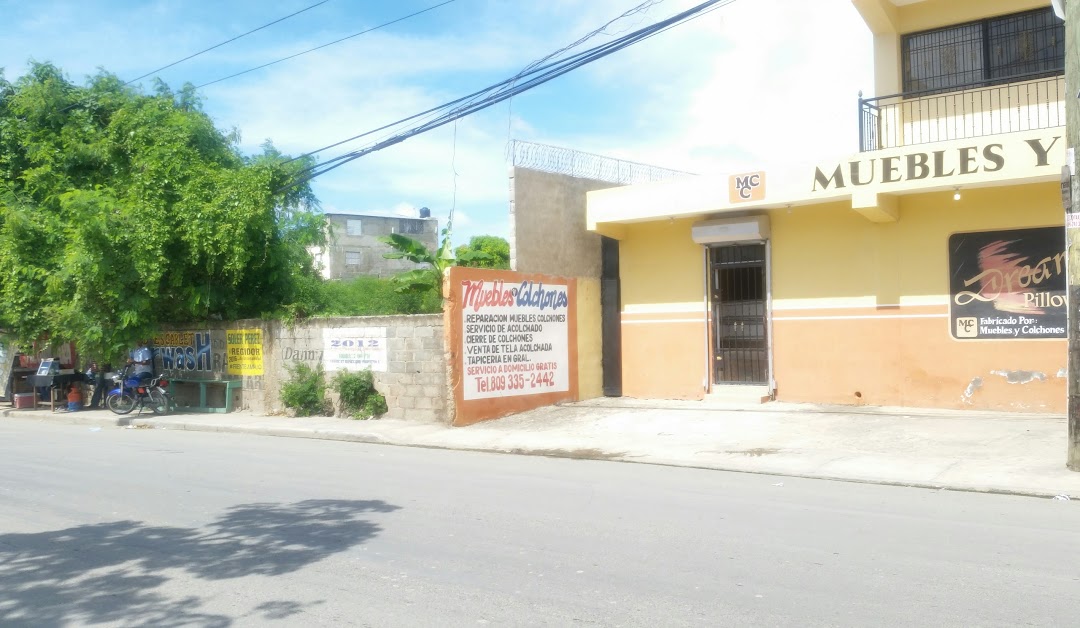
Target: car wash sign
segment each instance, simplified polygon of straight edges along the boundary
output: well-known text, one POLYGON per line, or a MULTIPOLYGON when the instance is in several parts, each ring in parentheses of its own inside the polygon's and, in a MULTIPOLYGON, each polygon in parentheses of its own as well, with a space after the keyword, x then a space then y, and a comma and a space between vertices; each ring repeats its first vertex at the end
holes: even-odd
POLYGON ((528 280, 512 283, 501 280, 477 279, 463 279, 458 287, 461 292, 463 379, 463 399, 469 400, 570 391, 570 362, 569 358, 570 324, 569 315, 570 295, 569 286, 528 280))
POLYGON ((955 233, 949 239, 950 293, 950 325, 952 337, 959 340, 1066 339, 1067 327, 1067 302, 1065 234, 1062 226, 998 231, 955 233))

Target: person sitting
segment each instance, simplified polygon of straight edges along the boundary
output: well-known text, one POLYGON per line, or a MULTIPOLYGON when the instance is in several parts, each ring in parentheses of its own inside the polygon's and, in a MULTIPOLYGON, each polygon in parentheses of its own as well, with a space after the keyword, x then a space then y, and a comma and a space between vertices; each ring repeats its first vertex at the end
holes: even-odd
POLYGON ((144 383, 153 378, 153 358, 151 350, 146 346, 146 342, 140 342, 137 348, 132 351, 126 363, 133 368, 133 376, 137 377, 140 383, 144 383))
POLYGON ((67 396, 67 408, 69 412, 78 411, 81 409, 82 401, 82 394, 77 384, 73 383, 70 386, 67 396))

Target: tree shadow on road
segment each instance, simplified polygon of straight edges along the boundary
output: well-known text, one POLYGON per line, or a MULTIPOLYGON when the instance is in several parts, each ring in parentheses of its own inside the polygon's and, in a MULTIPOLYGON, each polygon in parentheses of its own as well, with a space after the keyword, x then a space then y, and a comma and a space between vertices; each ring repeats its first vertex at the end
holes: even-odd
MULTIPOLYGON (((289 573, 362 543, 378 534, 382 528, 360 516, 371 513, 389 513, 400 508, 381 501, 308 500, 290 504, 255 503, 233 507, 205 528, 147 526, 137 521, 120 521, 79 526, 50 532, 0 535, 0 625, 55 626, 112 622, 127 625, 167 627, 186 625, 218 627, 231 625, 231 617, 201 612, 202 602, 197 596, 169 597, 156 589, 178 575, 213 581, 251 576, 277 576, 289 573)), ((301 611, 304 605, 290 600, 267 601, 253 609, 268 619, 278 619, 301 611)))

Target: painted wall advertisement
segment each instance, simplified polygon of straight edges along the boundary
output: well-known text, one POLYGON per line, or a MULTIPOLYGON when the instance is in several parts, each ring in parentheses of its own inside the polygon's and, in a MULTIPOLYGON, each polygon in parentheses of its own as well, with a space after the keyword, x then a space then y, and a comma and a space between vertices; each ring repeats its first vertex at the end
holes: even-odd
POLYGON ((360 371, 369 369, 373 371, 386 372, 388 368, 387 345, 387 331, 385 327, 361 327, 351 328, 323 329, 324 346, 323 357, 323 365, 326 371, 346 370, 351 371, 360 371))
POLYGON ((263 360, 262 329, 254 329, 230 330, 226 331, 226 351, 227 373, 231 375, 245 375, 250 376, 263 375, 263 360))
POLYGON ((471 400, 570 391, 569 339, 569 286, 526 281, 512 285, 499 280, 463 280, 460 285, 462 292, 463 400, 471 400))
POLYGON ((198 371, 209 372, 213 370, 212 344, 211 332, 207 331, 170 331, 161 333, 154 337, 153 342, 155 356, 159 361, 157 367, 165 371, 198 371))
POLYGON ((960 340, 993 340, 1066 338, 1067 319, 1065 230, 1060 226, 999 231, 961 233, 953 234, 949 239, 950 293, 950 325, 953 338, 960 340))

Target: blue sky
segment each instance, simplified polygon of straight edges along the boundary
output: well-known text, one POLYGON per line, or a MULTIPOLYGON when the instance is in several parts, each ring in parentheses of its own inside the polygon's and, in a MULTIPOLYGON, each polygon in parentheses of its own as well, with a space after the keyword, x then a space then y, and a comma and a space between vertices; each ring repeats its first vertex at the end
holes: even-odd
MULTIPOLYGON (((312 182, 325 211, 411 215, 421 206, 430 207, 442 223, 455 207, 455 243, 481 233, 508 235, 508 138, 533 141, 700 173, 723 173, 789 167, 795 162, 855 152, 857 135, 856 100, 858 90, 872 91, 871 37, 848 0, 738 0, 732 4, 461 121, 355 161, 312 182)), ((201 90, 205 108, 221 128, 241 130, 243 151, 254 152, 268 138, 286 153, 299 154, 421 111, 512 76, 528 64, 574 41, 643 0, 456 0, 450 4, 383 29, 201 90)), ((1 1, 0 65, 10 81, 25 71, 27 59, 54 62, 78 83, 101 67, 128 80, 316 2, 311 0, 209 2, 204 0, 116 1, 1 1)), ((200 84, 310 48, 431 6, 443 0, 331 0, 321 6, 160 73, 169 85, 200 84)), ((595 45, 688 8, 699 0, 661 0, 642 13, 616 23, 585 46, 595 45)), ((139 82, 149 89, 152 76, 139 82)))

